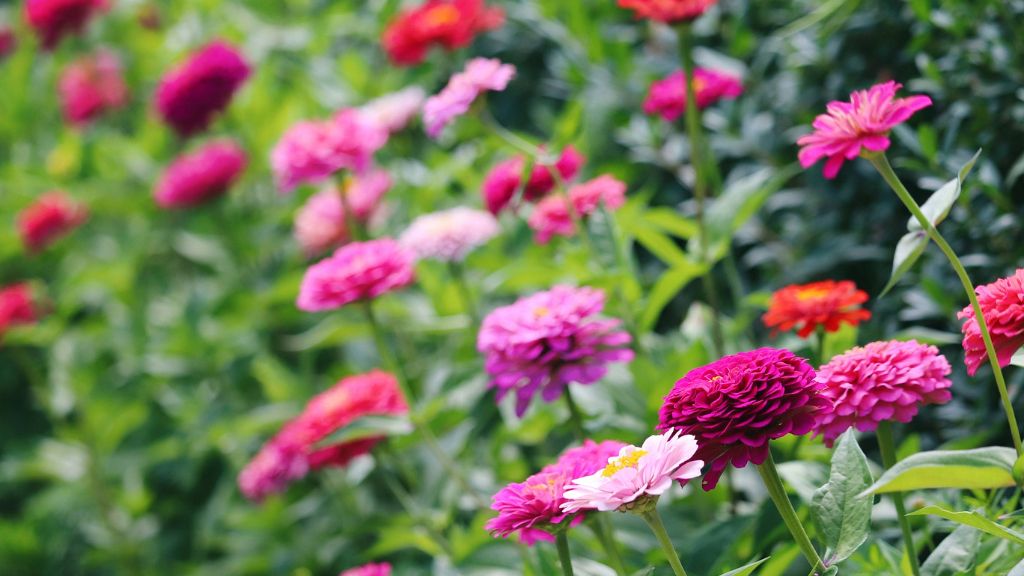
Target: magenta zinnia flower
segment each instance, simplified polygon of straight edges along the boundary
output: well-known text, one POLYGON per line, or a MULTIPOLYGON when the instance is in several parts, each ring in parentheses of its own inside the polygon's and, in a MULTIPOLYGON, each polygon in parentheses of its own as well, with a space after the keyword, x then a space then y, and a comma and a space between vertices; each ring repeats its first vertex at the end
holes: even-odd
POLYGON ((690 21, 700 16, 719 0, 618 0, 619 6, 633 10, 638 18, 645 18, 669 24, 690 21))
POLYGON ((612 176, 604 175, 585 183, 570 187, 567 196, 555 195, 546 197, 537 204, 528 220, 529 227, 534 230, 537 243, 546 245, 554 235, 573 236, 576 230, 574 216, 585 220, 595 212, 602 205, 609 211, 618 210, 625 202, 626 185, 612 176))
MULTIPOLYGON (((649 115, 658 114, 668 121, 675 121, 685 112, 686 102, 686 74, 682 71, 676 71, 665 78, 653 83, 643 104, 643 111, 649 115)), ((702 110, 724 99, 734 99, 743 93, 743 86, 739 79, 726 73, 709 69, 695 68, 694 88, 697 107, 702 110)))
POLYGON ((336 309, 356 301, 369 300, 411 284, 414 280, 413 258, 411 254, 390 237, 362 242, 351 243, 340 248, 331 256, 310 267, 304 274, 296 306, 303 311, 312 312, 336 309))
POLYGON ((26 20, 40 38, 44 49, 49 50, 55 48, 62 38, 68 35, 81 33, 88 21, 97 14, 109 8, 107 0, 26 0, 24 9, 26 20))
POLYGON ((36 322, 40 315, 40 306, 29 283, 18 283, 0 287, 0 340, 8 329, 14 326, 30 324, 36 322))
MULTIPOLYGON (((521 186, 526 160, 521 156, 515 156, 496 165, 486 176, 482 187, 483 199, 488 210, 493 214, 497 215, 510 203, 521 186)), ((525 200, 534 201, 543 197, 554 189, 557 181, 551 169, 556 170, 563 182, 571 181, 577 174, 585 162, 585 158, 571 145, 565 148, 553 166, 534 165, 525 186, 523 186, 522 195, 525 200)))
MULTIPOLYGON (((1009 365, 1014 354, 1024 346, 1024 269, 1018 269, 1013 275, 976 288, 976 294, 985 319, 1000 366, 1005 367, 1009 365)), ((972 306, 968 305, 958 314, 958 318, 965 321, 962 327, 965 359, 969 374, 974 375, 982 364, 987 362, 987 355, 980 329, 972 306)))
POLYGON ((341 245, 350 240, 350 233, 341 194, 346 194, 346 201, 353 214, 353 219, 360 224, 367 224, 377 212, 383 196, 391 186, 391 179, 387 172, 380 170, 372 170, 346 180, 341 187, 329 185, 309 198, 295 217, 294 234, 305 254, 313 256, 341 245))
POLYGON ((360 107, 360 111, 365 118, 381 127, 389 133, 395 133, 406 127, 409 123, 420 111, 426 96, 422 88, 415 85, 396 92, 382 96, 360 107))
POLYGON ((712 490, 728 464, 741 469, 749 462, 760 466, 769 455, 769 441, 789 434, 802 435, 811 431, 821 411, 829 405, 828 399, 820 395, 814 382, 815 372, 805 360, 784 349, 761 348, 753 351, 731 355, 687 373, 665 398, 660 411, 658 431, 676 430, 695 436, 699 445, 696 457, 709 465, 702 484, 705 490, 712 490))
POLYGON ((533 396, 539 391, 543 400, 548 403, 558 398, 569 383, 590 384, 603 378, 610 363, 630 361, 634 352, 626 347, 632 339, 627 332, 619 330, 620 320, 597 318, 604 306, 605 296, 601 290, 585 287, 556 286, 551 290, 523 298, 511 305, 496 309, 484 319, 478 338, 478 350, 486 356, 486 371, 492 376, 491 386, 497 389, 496 397, 499 402, 511 390, 516 393, 516 414, 521 417, 526 411, 533 396))
POLYGON ((391 576, 392 572, 392 566, 388 563, 371 563, 344 571, 338 576, 391 576))
POLYGON ((204 131, 217 115, 227 107, 236 91, 244 84, 252 71, 241 54, 233 46, 221 41, 214 41, 192 55, 184 62, 166 74, 161 81, 156 92, 156 106, 160 116, 180 135, 185 137, 204 131))
POLYGON ((951 371, 949 363, 936 348, 911 340, 874 342, 862 347, 857 347, 834 358, 819 370, 815 380, 822 396, 830 400, 832 408, 821 412, 816 428, 829 446, 844 432, 853 425, 861 432, 875 430, 880 422, 893 420, 907 424, 916 414, 921 405, 946 403, 951 399, 949 375, 951 371))
POLYGON ((184 208, 196 206, 217 198, 226 193, 243 172, 247 164, 247 155, 237 144, 229 140, 221 140, 212 142, 193 152, 180 156, 167 168, 155 189, 154 196, 157 204, 163 208, 184 208))
POLYGON ((123 78, 120 60, 112 52, 101 50, 94 54, 80 58, 68 65, 62 73, 58 85, 58 91, 64 116, 67 122, 77 126, 85 125, 93 119, 108 110, 123 106, 128 100, 128 91, 123 78))
POLYGON ((903 86, 893 81, 889 81, 852 94, 849 102, 832 101, 827 105, 827 113, 817 116, 813 123, 814 131, 796 141, 801 148, 799 155, 800 163, 806 168, 827 157, 824 171, 825 178, 834 179, 845 161, 855 159, 864 151, 883 152, 890 147, 889 132, 897 125, 907 120, 916 112, 931 105, 930 97, 917 95, 906 98, 895 98, 896 92, 903 86))
POLYGON ((39 252, 70 233, 84 223, 88 218, 89 212, 86 206, 75 201, 60 191, 52 191, 42 195, 17 216, 17 228, 23 244, 30 252, 39 252))
POLYGON ((463 71, 453 75, 444 89, 438 94, 427 99, 423 107, 423 120, 427 134, 433 138, 438 137, 444 128, 456 118, 466 113, 480 94, 487 91, 503 91, 516 73, 515 67, 496 59, 476 58, 468 63, 463 71))
POLYGON ((433 213, 418 217, 400 237, 400 242, 419 258, 433 259, 448 262, 462 261, 470 251, 488 241, 501 231, 496 219, 488 212, 461 207, 433 213))

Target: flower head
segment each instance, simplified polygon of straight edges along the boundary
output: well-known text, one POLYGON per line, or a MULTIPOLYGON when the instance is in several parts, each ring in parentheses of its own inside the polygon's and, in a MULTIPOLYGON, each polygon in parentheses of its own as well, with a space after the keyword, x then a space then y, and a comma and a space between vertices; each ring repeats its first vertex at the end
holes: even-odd
POLYGON ((0 287, 0 339, 11 326, 30 324, 37 321, 39 314, 39 308, 30 285, 25 282, 0 287))
POLYGON ((822 411, 816 427, 829 446, 846 430, 852 426, 861 431, 875 430, 880 422, 892 420, 907 423, 916 415, 920 406, 948 402, 951 398, 950 364, 937 348, 911 340, 874 342, 862 347, 857 347, 834 358, 819 370, 815 380, 822 395, 832 403, 829 410, 822 411))
POLYGON ((783 349, 762 348, 752 351, 731 355, 687 373, 665 398, 660 413, 658 431, 676 430, 695 436, 699 446, 695 457, 709 465, 702 484, 705 490, 712 490, 728 464, 741 469, 749 462, 759 465, 765 461, 769 452, 769 441, 789 434, 802 435, 812 430, 820 412, 828 406, 828 399, 818 394, 814 371, 806 361, 783 349))
POLYGON ((375 213, 380 204, 382 197, 391 186, 391 179, 387 172, 380 170, 372 170, 346 180, 341 189, 333 185, 328 186, 309 198, 296 216, 294 234, 306 254, 312 256, 331 248, 335 248, 349 240, 348 220, 345 213, 345 202, 342 201, 341 194, 346 194, 348 207, 352 210, 354 221, 365 224, 375 213))
MULTIPOLYGON (((643 104, 644 113, 651 115, 658 114, 668 121, 675 121, 685 112, 686 102, 686 74, 682 71, 676 71, 665 78, 653 83, 643 104)), ((743 86, 739 79, 726 73, 710 69, 696 68, 694 74, 694 86, 697 108, 704 109, 724 99, 734 99, 743 93, 743 86)))
POLYGON ((630 361, 634 353, 627 347, 631 339, 628 333, 619 329, 619 320, 597 318, 604 306, 605 296, 601 290, 585 287, 556 286, 552 289, 523 298, 511 305, 496 309, 484 319, 478 337, 478 350, 486 356, 485 366, 499 401, 511 390, 516 393, 516 414, 523 416, 533 396, 539 391, 544 401, 550 402, 558 398, 569 383, 591 384, 605 376, 609 363, 630 361))
MULTIPOLYGON (((500 163, 493 168, 485 178, 482 189, 485 204, 491 213, 497 215, 510 203, 521 186, 525 163, 523 156, 516 156, 500 163)), ((556 185, 556 180, 550 166, 534 165, 523 191, 523 196, 526 200, 535 201, 547 195, 556 185)), ((558 173, 562 181, 570 181, 575 177, 586 160, 571 144, 563 150, 553 167, 558 173)))
POLYGON ((392 62, 398 65, 414 65, 423 61, 431 46, 441 46, 448 50, 454 50, 468 45, 478 33, 500 27, 504 21, 504 12, 499 8, 485 6, 483 0, 427 0, 424 4, 402 12, 388 24, 382 39, 383 46, 392 62))
POLYGON ((638 18, 646 18, 670 24, 692 20, 700 16, 712 6, 716 4, 718 0, 619 0, 619 6, 633 10, 638 18))
POLYGON ((592 215, 602 204, 607 210, 614 211, 621 207, 625 202, 626 185, 612 176, 604 175, 569 189, 568 196, 554 195, 543 198, 535 207, 528 220, 528 224, 535 232, 535 239, 540 244, 547 244, 554 235, 573 236, 576 230, 573 215, 585 219, 592 215), (571 204, 573 213, 569 209, 571 204))
POLYGON ((817 116, 813 123, 814 132, 800 138, 797 143, 801 148, 799 155, 800 162, 806 169, 823 158, 828 158, 823 171, 827 179, 835 178, 845 161, 857 158, 863 151, 882 152, 890 147, 889 132, 896 126, 907 120, 916 112, 931 105, 930 97, 917 95, 906 98, 895 98, 896 92, 903 86, 891 80, 851 94, 850 102, 832 101, 827 106, 827 113, 817 116))
POLYGON ((456 118, 466 113, 480 94, 487 91, 503 91, 517 72, 513 65, 504 63, 496 59, 476 58, 469 61, 464 70, 452 76, 445 88, 439 93, 427 99, 423 107, 423 120, 427 134, 433 138, 438 137, 444 128, 456 118))
POLYGON ((187 208, 205 203, 226 193, 243 172, 247 164, 247 155, 237 144, 229 140, 219 140, 208 144, 191 153, 184 154, 178 158, 167 168, 155 189, 154 196, 157 204, 163 208, 187 208))
POLYGON ((88 211, 85 206, 74 201, 60 191, 53 191, 43 195, 19 214, 17 224, 23 245, 31 252, 41 251, 79 226, 88 218, 88 211))
POLYGON ((828 332, 838 331, 844 322, 854 326, 870 318, 872 313, 861 308, 861 304, 868 300, 868 294, 858 289, 853 282, 827 280, 803 285, 793 285, 782 288, 773 294, 768 310, 763 317, 765 325, 777 331, 785 331, 796 329, 800 338, 806 338, 820 326, 828 332))
POLYGON ((418 217, 400 237, 400 243, 419 257, 451 262, 462 261, 470 251, 488 241, 501 231, 496 219, 490 213, 463 207, 451 209, 433 213, 418 217))
POLYGON ((376 124, 389 133, 395 133, 405 128, 408 124, 420 111, 426 95, 422 88, 415 85, 390 94, 385 95, 363 105, 360 109, 361 114, 368 120, 376 124))
POLYGON ((676 431, 669 431, 659 435, 652 435, 639 447, 629 445, 622 447, 617 456, 608 460, 607 465, 595 473, 574 479, 563 495, 567 501, 561 507, 563 512, 570 513, 588 509, 595 509, 599 511, 626 510, 639 499, 647 497, 658 497, 670 488, 674 481, 684 482, 700 475, 703 461, 692 459, 698 448, 697 442, 692 435, 682 435, 676 431))
POLYGON ((156 107, 163 120, 181 136, 186 137, 204 131, 217 115, 228 106, 235 93, 249 77, 251 69, 241 54, 233 46, 221 41, 214 41, 193 54, 183 63, 173 69, 164 76, 156 90, 156 107))
POLYGON ((58 86, 58 90, 65 119, 73 125, 84 125, 107 110, 123 106, 128 100, 128 91, 123 78, 120 60, 112 52, 101 50, 94 54, 82 57, 69 64, 61 74, 58 86))
POLYGON ((391 564, 386 563, 371 563, 344 571, 338 576, 391 576, 392 572, 391 564))
POLYGON ((24 9, 27 22, 33 28, 43 44, 44 49, 50 50, 56 47, 64 36, 81 33, 88 21, 101 12, 106 11, 109 7, 107 0, 26 0, 24 9))
POLYGON ((351 243, 340 248, 332 255, 307 269, 301 284, 297 305, 300 310, 312 312, 336 309, 356 301, 369 300, 411 284, 414 280, 413 260, 411 254, 390 237, 362 242, 351 243))
MULTIPOLYGON (((1018 269, 1013 275, 976 288, 976 294, 995 349, 999 365, 1003 367, 1009 365, 1014 354, 1024 346, 1024 269, 1018 269)), ((987 362, 987 355, 982 335, 973 308, 969 305, 958 314, 958 318, 965 321, 962 326, 965 361, 969 374, 974 375, 982 364, 987 362)))

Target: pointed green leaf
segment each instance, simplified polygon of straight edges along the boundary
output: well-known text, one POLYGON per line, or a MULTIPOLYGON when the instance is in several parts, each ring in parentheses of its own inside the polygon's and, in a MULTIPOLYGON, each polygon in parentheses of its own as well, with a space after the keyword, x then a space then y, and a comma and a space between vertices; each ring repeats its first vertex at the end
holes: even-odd
POLYGON ((671 208, 665 207, 657 207, 649 209, 642 214, 641 220, 654 226, 665 232, 681 238, 688 239, 696 236, 698 232, 698 224, 693 219, 687 218, 671 208))
POLYGON ((643 311, 639 322, 641 330, 646 331, 652 329, 665 306, 690 282, 708 270, 706 265, 699 265, 688 260, 684 263, 680 263, 666 271, 654 285, 647 299, 646 307, 643 311))
POLYGON ((769 560, 769 557, 765 558, 722 574, 721 576, 748 576, 753 573, 755 569, 769 560))
POLYGON ((967 526, 960 526, 945 538, 935 549, 921 566, 921 576, 960 576, 970 573, 975 564, 975 557, 980 545, 981 533, 967 526))
POLYGON ((890 279, 878 298, 885 296, 912 267, 923 253, 928 244, 929 240, 926 233, 922 231, 912 231, 903 236, 896 247, 890 279))
POLYGON ((1014 567, 1007 576, 1024 576, 1024 559, 1016 565, 1014 567))
POLYGON ((928 505, 907 515, 931 515, 938 516, 965 526, 969 526, 986 533, 1024 546, 1024 534, 1001 525, 986 518, 977 512, 973 511, 952 511, 936 505, 928 505))
POLYGON ((985 489, 1012 486, 1016 485, 1011 471, 1017 456, 1013 449, 1001 447, 987 447, 960 451, 932 451, 915 454, 898 463, 882 475, 864 494, 872 494, 935 488, 985 489))
POLYGON ((1011 364, 1020 367, 1024 367, 1024 348, 1022 348, 1015 353, 1011 358, 1011 364))
POLYGON ((812 502, 812 513, 826 546, 826 551, 823 559, 826 565, 833 565, 851 556, 868 538, 873 495, 863 493, 873 480, 866 457, 857 443, 854 431, 850 429, 839 438, 832 455, 829 481, 815 492, 812 502))
MULTIPOLYGON (((981 153, 980 148, 968 163, 962 167, 955 179, 949 181, 929 197, 921 207, 922 211, 933 225, 937 226, 946 218, 962 192, 962 184, 974 166, 981 153)), ((911 217, 908 222, 908 230, 913 231, 923 230, 916 218, 911 217)))

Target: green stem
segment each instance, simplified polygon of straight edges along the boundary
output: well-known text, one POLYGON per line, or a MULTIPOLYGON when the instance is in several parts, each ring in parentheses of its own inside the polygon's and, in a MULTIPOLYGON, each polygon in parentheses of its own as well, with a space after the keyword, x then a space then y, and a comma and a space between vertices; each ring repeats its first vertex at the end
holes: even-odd
POLYGON ((341 200, 343 211, 343 215, 349 238, 354 241, 363 241, 366 237, 364 230, 357 220, 356 216, 351 207, 348 197, 348 192, 346 184, 340 177, 337 183, 337 192, 341 200))
POLYGON ((607 514, 599 514, 595 514, 596 520, 596 526, 595 531, 605 550, 609 562, 612 567, 619 576, 626 576, 629 572, 626 567, 622 557, 610 522, 607 514))
POLYGON ((462 299, 465 310, 469 316, 471 321, 470 332, 475 333, 475 331, 480 324, 480 316, 477 304, 466 280, 464 268, 460 262, 449 261, 448 264, 449 271, 458 290, 462 299))
POLYGON ((785 490, 770 451, 768 457, 763 464, 757 466, 758 471, 769 493, 784 522, 812 568, 824 568, 824 564, 812 544, 785 490))
POLYGON ((640 515, 647 523, 658 540, 676 576, 686 576, 686 572, 683 567, 676 551, 667 532, 661 519, 660 515, 657 511, 656 506, 652 506, 649 511, 640 515))
POLYGON ((564 390, 563 393, 570 416, 570 423, 574 432, 577 437, 578 441, 583 442, 586 440, 587 436, 583 422, 584 422, 582 414, 572 395, 570 386, 567 385, 564 390))
MULTIPOLYGON (((909 520, 906 515, 906 511, 902 493, 897 491, 891 493, 896 510, 903 538, 903 542, 909 559, 912 571, 914 576, 920 576, 920 566, 913 540, 912 532, 909 520)), ((883 464, 887 470, 892 468, 897 462, 895 451, 891 422, 884 421, 879 423, 876 433, 882 458, 883 464)))
POLYGON ((826 333, 824 325, 819 324, 816 328, 816 345, 814 362, 816 362, 816 367, 820 367, 825 361, 825 345, 826 333))
POLYGON ((895 173, 884 153, 871 155, 867 157, 932 240, 940 249, 949 261, 961 282, 968 297, 981 333, 989 362, 993 371, 1014 444, 1018 457, 1024 456, 1024 450, 1016 417, 1006 384, 983 312, 976 295, 975 289, 967 273, 955 252, 924 213, 895 173))
POLYGON ((556 537, 556 545, 562 570, 564 576, 573 576, 573 570, 567 536, 564 530, 558 533, 556 537))

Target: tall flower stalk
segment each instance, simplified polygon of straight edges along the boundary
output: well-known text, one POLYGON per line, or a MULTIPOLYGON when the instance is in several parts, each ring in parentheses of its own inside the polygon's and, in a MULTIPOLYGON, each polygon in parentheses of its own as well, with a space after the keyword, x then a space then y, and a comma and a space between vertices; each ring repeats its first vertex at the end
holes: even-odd
POLYGON ((809 538, 786 492, 779 475, 773 458, 769 452, 765 461, 756 467, 770 496, 788 529, 805 557, 815 571, 820 568, 824 568, 824 564, 809 538))
MULTIPOLYGON (((913 575, 920 576, 921 570, 913 540, 913 536, 907 515, 902 492, 897 491, 891 493, 902 533, 902 537, 913 575)), ((884 467, 889 470, 897 463, 891 423, 885 420, 879 424, 876 432, 884 467)))

